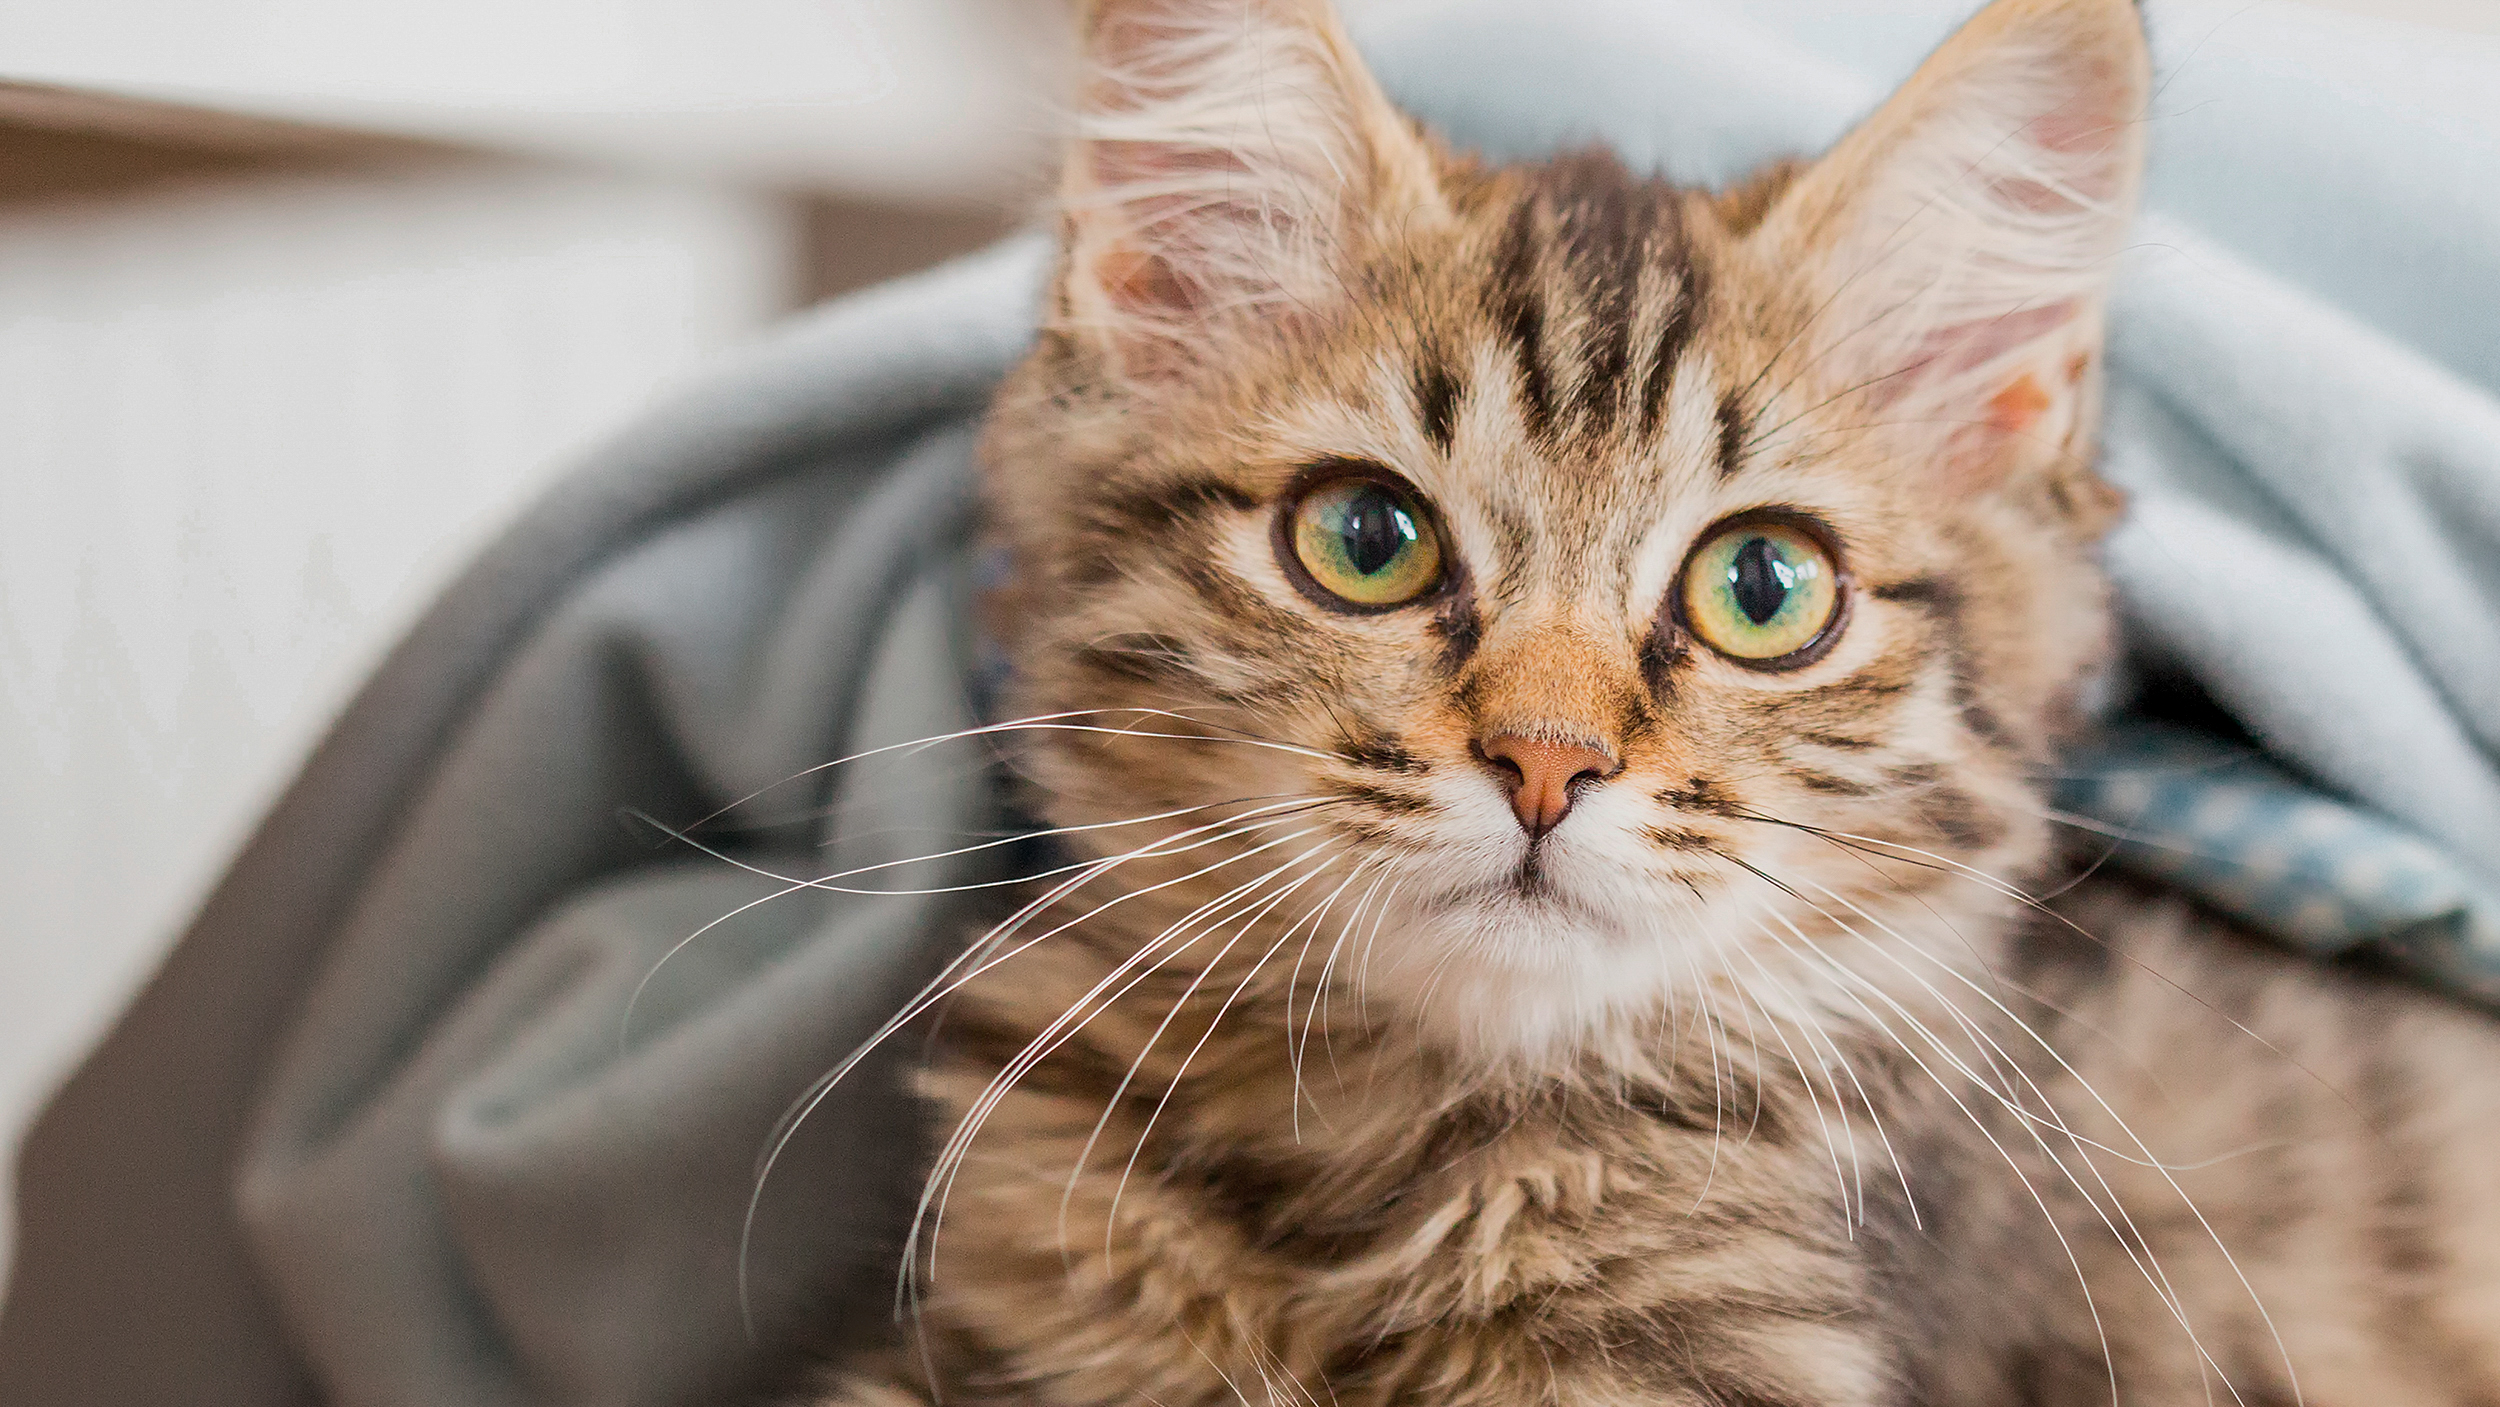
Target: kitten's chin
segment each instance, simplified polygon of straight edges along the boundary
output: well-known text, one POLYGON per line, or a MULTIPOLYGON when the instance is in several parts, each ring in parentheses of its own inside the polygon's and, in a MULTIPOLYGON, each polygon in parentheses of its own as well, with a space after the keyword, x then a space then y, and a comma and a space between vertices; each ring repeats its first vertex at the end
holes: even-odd
POLYGON ((1563 856, 1550 856, 1499 875, 1440 878, 1440 889, 1413 883, 1380 917, 1379 930, 1368 938, 1362 978, 1368 1003, 1391 1002, 1432 1042, 1485 1066, 1562 1074, 1611 1034, 1667 1013, 1724 967, 1728 920, 1683 892, 1663 893, 1614 871, 1602 877, 1583 874, 1563 856))

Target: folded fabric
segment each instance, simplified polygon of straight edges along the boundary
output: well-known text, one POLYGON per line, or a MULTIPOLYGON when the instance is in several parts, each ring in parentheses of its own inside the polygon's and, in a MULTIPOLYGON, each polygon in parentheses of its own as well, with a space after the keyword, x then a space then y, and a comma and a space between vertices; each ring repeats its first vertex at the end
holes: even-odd
POLYGON ((2500 1006, 2500 909, 2456 857, 2379 813, 2323 793, 2238 742, 2138 719, 2073 755, 2053 795, 2067 822, 2108 838, 2110 859, 2189 891, 2250 927, 2321 958, 2339 957, 2366 946, 2427 980, 2489 1005, 2500 1006))
MULTIPOLYGON (((501 542, 420 625, 345 716, 131 1013, 41 1121, 21 1163, 21 1249, 0 1323, 0 1401, 660 1404, 719 1400, 770 1373, 756 1345, 882 1321, 921 1136, 884 1063, 833 1089, 817 1083, 975 922, 982 894, 1036 861, 1003 839, 966 626, 972 442, 982 398, 1027 338, 1046 251, 1031 240, 815 314, 626 435, 501 542)), ((2500 844, 2500 297, 2500 48, 2283 6, 2156 7, 2153 205, 2115 308, 2108 470, 2135 501, 2108 554, 2139 676, 2189 680, 2246 731, 2239 740, 2168 731, 2120 709, 2107 740, 2049 779, 2079 830, 2306 952, 2376 947, 2429 980, 2488 999, 2500 844)), ((1824 144, 1904 73, 1956 15, 1808 0, 1444 0, 1362 10, 1357 34, 1395 93, 1462 143, 1519 156, 1599 138, 1684 180, 1713 181, 1824 144)))

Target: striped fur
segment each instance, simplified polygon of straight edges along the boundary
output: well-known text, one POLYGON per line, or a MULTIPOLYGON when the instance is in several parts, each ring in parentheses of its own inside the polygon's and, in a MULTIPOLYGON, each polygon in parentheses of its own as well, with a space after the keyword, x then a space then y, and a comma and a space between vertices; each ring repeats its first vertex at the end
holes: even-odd
POLYGON ((954 968, 924 1091, 950 1127, 910 1256, 913 1313, 894 1347, 846 1366, 828 1403, 1206 1407, 1249 1399, 1443 1407, 2485 1403, 2500 1383, 2500 1230, 2477 1182, 2500 1124, 2494 1031, 2428 997, 2276 957, 2170 897, 2066 870, 2037 792, 2109 633, 2094 547, 2119 505, 2089 470, 2103 285, 2135 191, 2146 60, 2126 0, 1998 0, 1832 155, 1717 193, 1674 188, 1596 151, 1500 168, 1447 152, 1386 107, 1320 0, 1096 0, 1089 125, 1071 160, 1064 257, 1040 342, 1000 396, 985 452, 993 530, 1016 564, 991 622, 1016 659, 1014 765, 1078 862, 954 968), (1713 523, 1766 508, 1807 516, 1838 545, 1847 614, 1828 653, 1782 673, 1741 667, 1690 637, 1669 603, 1681 563, 1713 523), (1299 483, 1350 466, 1413 484, 1447 536, 1447 581, 1409 609, 1326 610, 1288 579, 1274 522, 1299 483), (1591 749, 1619 763, 1541 840, 1516 823, 1479 740, 1501 734, 1591 749))

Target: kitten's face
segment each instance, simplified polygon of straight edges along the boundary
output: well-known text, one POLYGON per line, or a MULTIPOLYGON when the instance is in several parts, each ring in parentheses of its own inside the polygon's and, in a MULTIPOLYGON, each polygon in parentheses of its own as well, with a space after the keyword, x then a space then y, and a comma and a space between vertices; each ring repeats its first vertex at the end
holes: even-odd
POLYGON ((1242 897, 1175 930, 1254 922, 1256 945, 1336 953, 1368 992, 1477 1047, 1550 1050, 1714 984, 1832 1014, 1864 1001, 1853 976, 1879 941, 1934 942, 2004 901, 1957 866, 2017 880, 2044 843, 2028 783, 2103 641, 2102 589, 2087 555, 2111 504, 2086 469, 2101 279, 2132 189, 2141 58, 2124 4, 2000 4, 1822 165, 1718 199, 1635 178, 1599 155, 1487 172, 1434 152, 1385 110, 1323 12, 1287 0, 1144 0, 1107 6, 1094 31, 1102 139, 1078 148, 1057 316, 1001 402, 989 450, 994 511, 1018 562, 1000 629, 1017 661, 1020 714, 1097 710, 1089 731, 1039 733, 1027 759, 1060 825, 1209 809, 1078 838, 1102 856, 1238 818, 1122 866, 1123 888, 1175 879, 1167 922, 1246 884, 1242 897), (1300 81, 1233 93, 1298 62, 1300 81), (1236 139, 1208 114, 1258 114, 1236 139))

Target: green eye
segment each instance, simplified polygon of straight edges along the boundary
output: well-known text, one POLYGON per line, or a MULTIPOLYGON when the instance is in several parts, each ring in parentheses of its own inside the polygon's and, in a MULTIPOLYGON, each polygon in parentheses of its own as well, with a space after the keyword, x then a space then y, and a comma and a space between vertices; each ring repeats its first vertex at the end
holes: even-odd
POLYGON ((1718 529, 1688 561, 1682 584, 1683 612, 1689 628, 1714 650, 1743 663, 1776 667, 1805 664, 1820 654, 1806 655, 1828 639, 1840 605, 1838 568, 1822 543, 1802 529, 1775 521, 1756 520, 1718 529))
POLYGON ((1293 506, 1286 532, 1292 555, 1312 584, 1344 605, 1378 611, 1405 604, 1427 594, 1442 578, 1442 551, 1433 522, 1412 493, 1390 483, 1371 478, 1347 478, 1324 483, 1304 494, 1293 506))

